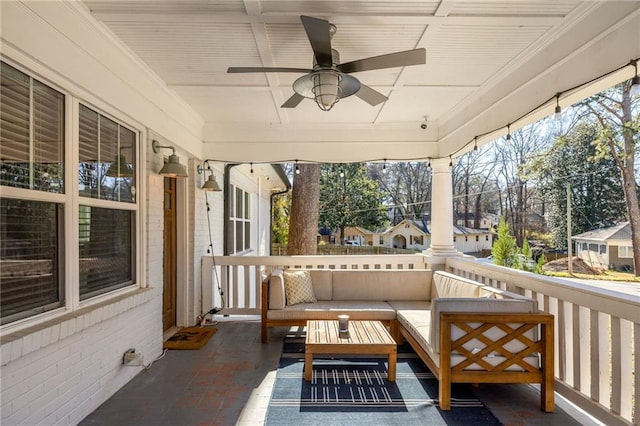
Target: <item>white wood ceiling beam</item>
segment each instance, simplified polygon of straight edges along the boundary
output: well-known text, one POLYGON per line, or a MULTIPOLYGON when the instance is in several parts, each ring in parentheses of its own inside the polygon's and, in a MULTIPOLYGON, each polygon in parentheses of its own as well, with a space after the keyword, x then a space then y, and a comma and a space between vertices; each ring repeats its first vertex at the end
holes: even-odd
MULTIPOLYGON (((436 31, 444 21, 443 19, 439 19, 438 21, 427 24, 426 28, 414 47, 415 48, 425 47, 427 45, 427 41, 436 31)), ((446 18, 454 6, 455 2, 451 0, 442 0, 435 11, 434 16, 441 18, 446 18)), ((406 76, 404 72, 405 68, 403 68, 396 79, 388 96, 392 96, 393 92, 400 89, 405 86, 406 76)), ((373 123, 377 122, 380 115, 384 107, 384 105, 378 112, 373 123)), ((428 112, 424 111, 422 112, 424 116, 428 116, 428 112)), ((427 56, 430 54, 427 50, 427 56)))
MULTIPOLYGON (((260 22, 254 21, 251 25, 254 36, 263 67, 274 67, 273 57, 271 48, 267 34, 265 24, 260 22)), ((289 118, 286 110, 280 107, 285 101, 279 89, 281 85, 276 73, 265 73, 270 91, 274 102, 274 108, 276 109, 280 123, 285 124, 289 122, 289 118)), ((260 0, 244 0, 244 5, 248 16, 259 16, 261 12, 260 0)))
MULTIPOLYGON (((445 22, 449 24, 461 25, 522 26, 545 26, 557 24, 562 21, 563 16, 559 15, 531 16, 435 16, 430 14, 418 15, 414 14, 408 15, 325 15, 317 17, 327 17, 334 25, 350 24, 385 25, 420 24, 433 24, 445 22)), ((231 23, 292 24, 300 24, 300 13, 269 15, 271 14, 250 15, 234 13, 200 14, 176 14, 154 13, 137 14, 128 12, 110 13, 91 12, 95 18, 106 23, 115 22, 126 22, 187 23, 231 23)))

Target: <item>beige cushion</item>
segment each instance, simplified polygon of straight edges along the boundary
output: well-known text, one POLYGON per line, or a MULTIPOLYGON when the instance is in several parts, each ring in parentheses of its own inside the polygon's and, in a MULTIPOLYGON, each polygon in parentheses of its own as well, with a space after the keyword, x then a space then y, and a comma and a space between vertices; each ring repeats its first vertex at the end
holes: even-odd
POLYGON ((402 311, 406 310, 413 311, 427 311, 427 315, 430 309, 431 303, 430 301, 389 301, 388 303, 397 311, 402 311))
POLYGON ((428 301, 431 295, 431 270, 333 270, 333 281, 332 300, 398 301, 405 300, 428 301))
POLYGON ((464 297, 471 298, 482 296, 481 291, 484 285, 475 281, 460 277, 453 274, 442 271, 438 271, 433 274, 433 287, 431 293, 431 298, 451 298, 464 297))
POLYGON ((318 301, 327 300, 332 300, 332 270, 310 270, 311 277, 315 296, 318 301))
POLYGON ((268 309, 282 309, 286 306, 286 302, 284 282, 283 271, 281 270, 275 270, 270 274, 269 281, 269 294, 268 309))
POLYGON ((287 305, 292 305, 302 303, 313 303, 317 301, 313 290, 313 286, 310 273, 306 271, 284 271, 284 282, 287 305))
POLYGON ((271 310, 266 313, 269 320, 284 320, 337 319, 338 315, 345 314, 349 315, 351 320, 392 320, 396 318, 396 312, 390 305, 384 302, 360 301, 319 301, 315 303, 302 303, 294 305, 289 305, 281 310, 271 310))

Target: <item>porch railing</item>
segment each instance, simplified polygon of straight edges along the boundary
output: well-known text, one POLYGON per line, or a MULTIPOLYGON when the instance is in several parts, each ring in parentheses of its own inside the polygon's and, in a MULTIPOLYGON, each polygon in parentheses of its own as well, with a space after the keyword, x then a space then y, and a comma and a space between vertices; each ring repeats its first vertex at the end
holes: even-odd
POLYGON ((299 268, 312 269, 416 269, 425 268, 424 257, 420 254, 407 254, 405 255, 359 255, 337 256, 245 256, 203 257, 201 262, 203 287, 202 306, 203 312, 207 312, 211 307, 224 307, 224 314, 256 315, 260 313, 260 290, 262 281, 271 271, 278 269, 299 268), (218 288, 222 290, 223 295, 221 299, 218 288))
MULTIPOLYGON (((636 356, 640 343, 640 297, 579 284, 566 280, 547 277, 501 267, 462 257, 449 257, 446 266, 450 272, 493 286, 536 298, 542 310, 554 314, 556 322, 555 353, 556 391, 607 425, 640 424, 640 356, 636 356)), ((260 314, 260 284, 263 278, 276 268, 348 269, 420 269, 426 267, 422 255, 367 256, 275 256, 271 257, 239 256, 202 258, 203 306, 205 312, 213 306, 222 307, 217 289, 219 285, 224 294, 225 314, 260 314)))
POLYGON ((640 424, 640 357, 637 352, 640 347, 640 297, 572 282, 568 280, 542 276, 492 265, 465 258, 451 257, 447 259, 447 270, 457 275, 469 278, 489 285, 536 298, 541 310, 555 314, 555 361, 556 391, 607 425, 640 424))

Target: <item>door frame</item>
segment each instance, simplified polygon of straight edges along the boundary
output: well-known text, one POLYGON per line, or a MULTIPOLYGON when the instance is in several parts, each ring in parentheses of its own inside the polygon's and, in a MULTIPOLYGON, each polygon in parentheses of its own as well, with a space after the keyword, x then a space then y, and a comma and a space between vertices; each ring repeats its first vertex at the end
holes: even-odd
POLYGON ((180 179, 176 178, 176 272, 177 279, 176 284, 176 326, 192 326, 195 319, 189 319, 189 287, 192 282, 190 275, 190 268, 187 267, 190 252, 189 248, 188 231, 188 184, 189 178, 180 179))

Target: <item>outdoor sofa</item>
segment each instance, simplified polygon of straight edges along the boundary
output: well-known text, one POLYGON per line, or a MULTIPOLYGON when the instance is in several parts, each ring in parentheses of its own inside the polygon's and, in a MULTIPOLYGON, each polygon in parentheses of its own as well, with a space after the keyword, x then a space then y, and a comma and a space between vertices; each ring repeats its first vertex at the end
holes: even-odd
POLYGON ((554 338, 553 315, 539 312, 536 300, 492 287, 442 271, 409 269, 405 270, 275 270, 262 284, 262 342, 267 343, 269 327, 282 326, 305 326, 307 320, 334 319, 341 314, 348 314, 352 320, 379 320, 388 325, 391 334, 398 343, 406 340, 439 380, 439 405, 442 410, 450 410, 451 383, 539 383, 541 388, 541 409, 550 413, 554 408, 554 338))

